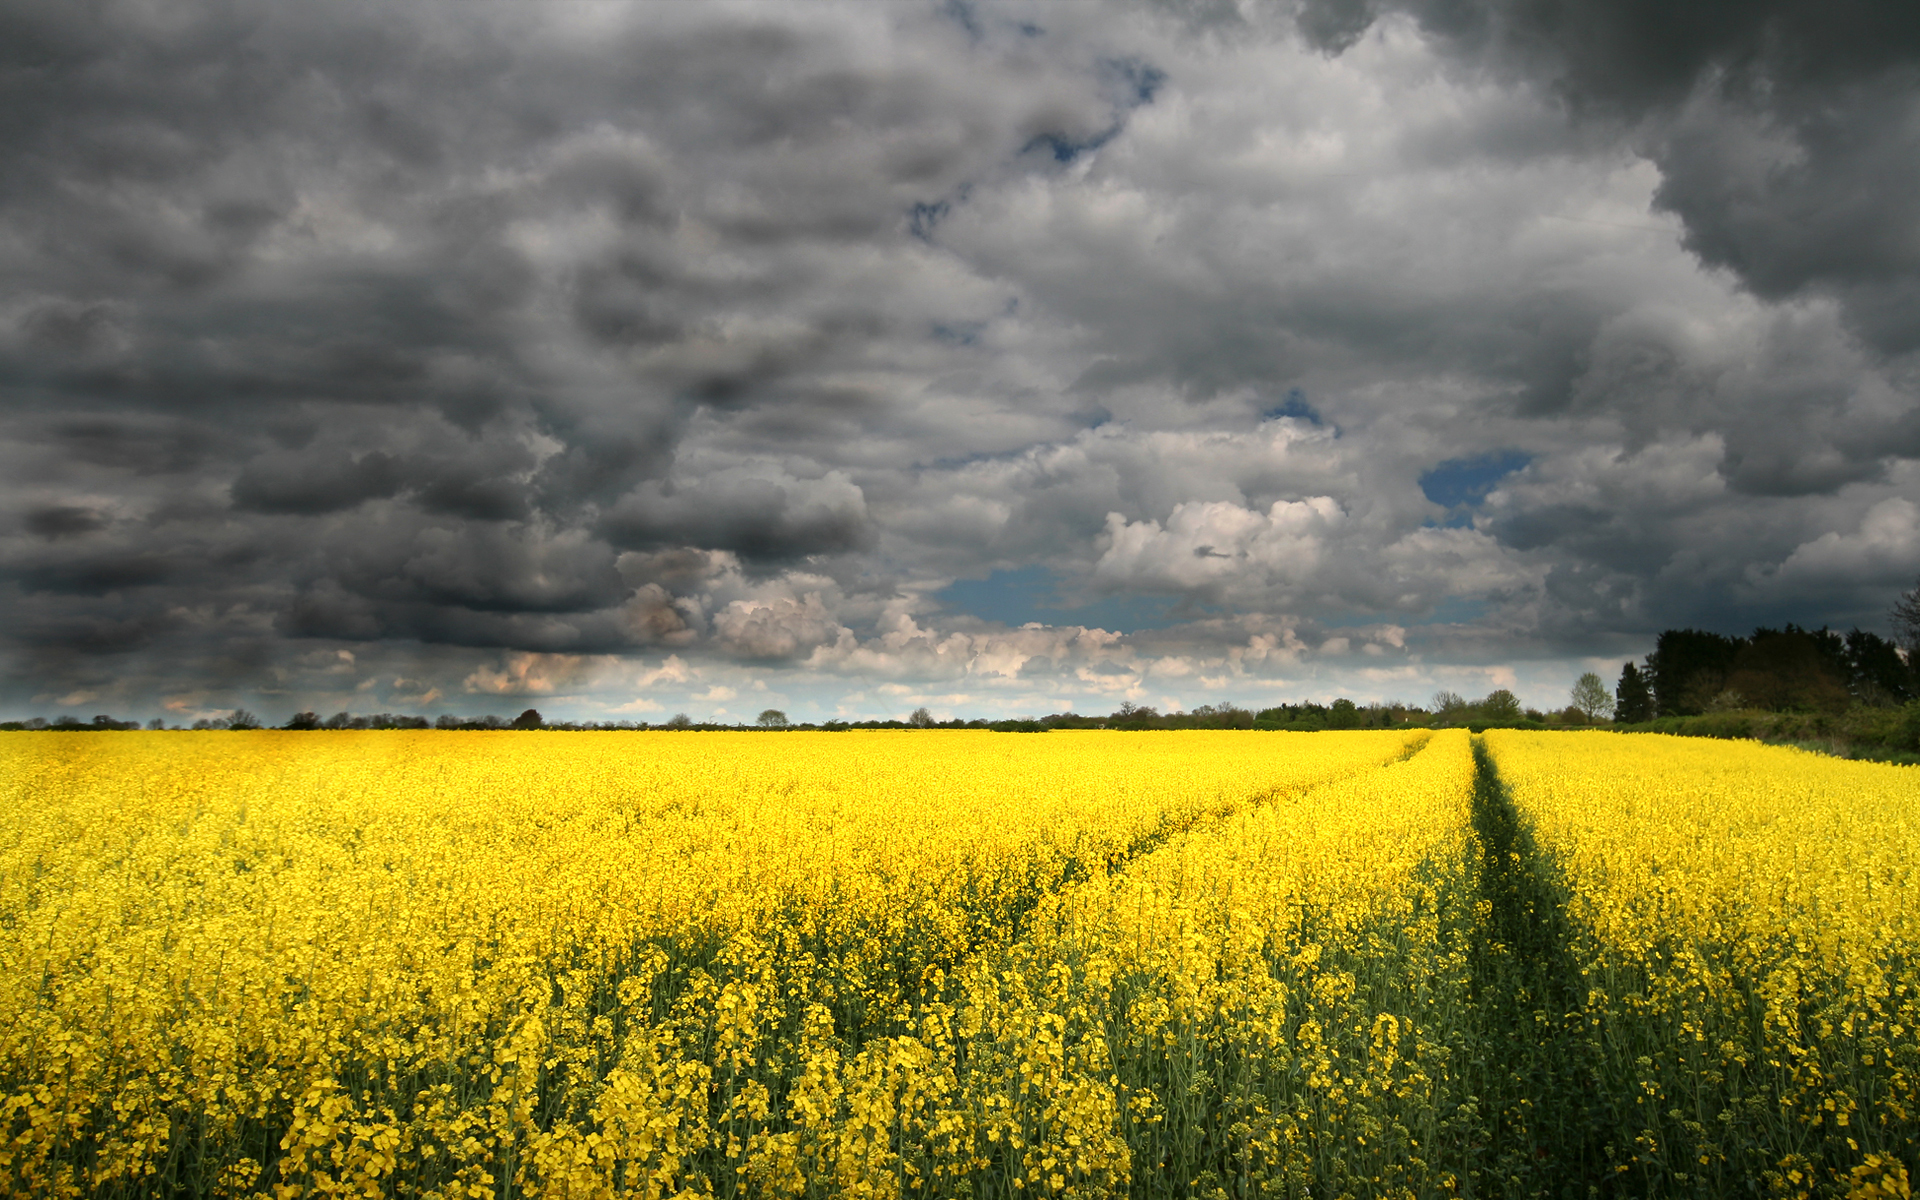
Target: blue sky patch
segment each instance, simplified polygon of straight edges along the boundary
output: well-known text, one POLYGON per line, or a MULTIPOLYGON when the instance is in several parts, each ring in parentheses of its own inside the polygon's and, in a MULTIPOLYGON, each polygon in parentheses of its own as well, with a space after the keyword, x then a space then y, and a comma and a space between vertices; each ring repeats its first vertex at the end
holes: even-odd
POLYGON ((1303 420, 1317 426, 1324 424, 1322 416, 1307 400, 1305 393, 1299 387, 1288 391, 1282 403, 1263 411, 1261 415, 1263 420, 1274 420, 1284 418, 1303 420))
POLYGON ((1070 164, 1083 154, 1097 150, 1113 139, 1120 131, 1121 127, 1116 125, 1099 134, 1087 139, 1075 139, 1059 133, 1044 133, 1033 138, 1022 150, 1023 154, 1039 150, 1048 153, 1056 163, 1070 164))
POLYGON ((1439 604, 1424 624, 1437 625, 1471 625, 1484 618, 1491 608, 1491 603, 1484 599, 1464 597, 1449 597, 1439 604))
POLYGON ((1108 59, 1101 64, 1102 70, 1120 93, 1122 106, 1129 108, 1140 107, 1153 103, 1159 90, 1168 80, 1165 72, 1138 58, 1108 59))
POLYGON ((1473 457, 1447 460, 1420 476, 1419 483, 1423 492, 1430 501, 1448 508, 1481 504, 1501 479, 1524 468, 1533 460, 1525 452, 1506 450, 1473 457))

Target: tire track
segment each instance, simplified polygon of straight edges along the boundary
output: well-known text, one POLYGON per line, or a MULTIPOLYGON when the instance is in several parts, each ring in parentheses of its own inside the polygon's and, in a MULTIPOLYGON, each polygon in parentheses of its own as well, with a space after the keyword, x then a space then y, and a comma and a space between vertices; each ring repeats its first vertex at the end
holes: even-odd
POLYGON ((1472 739, 1476 770, 1471 820, 1480 847, 1476 872, 1477 926, 1470 957, 1479 1052, 1473 1070, 1484 1128, 1483 1140, 1471 1149, 1462 1176, 1476 1195, 1492 1197, 1589 1197, 1613 1194, 1603 1139, 1611 1125, 1590 1065, 1597 1057, 1584 1013, 1585 982, 1568 943, 1568 920, 1553 868, 1502 784, 1482 738, 1472 739))

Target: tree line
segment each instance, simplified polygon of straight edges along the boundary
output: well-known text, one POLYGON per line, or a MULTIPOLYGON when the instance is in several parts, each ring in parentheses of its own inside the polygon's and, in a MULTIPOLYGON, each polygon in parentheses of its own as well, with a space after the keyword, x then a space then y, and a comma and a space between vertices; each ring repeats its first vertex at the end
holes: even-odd
POLYGON ((1682 717, 1734 710, 1838 714, 1856 706, 1895 707, 1920 699, 1920 678, 1913 656, 1893 641, 1856 628, 1843 635, 1830 629, 1806 630, 1790 624, 1778 629, 1760 628, 1743 638, 1694 629, 1671 629, 1660 633, 1653 652, 1640 663, 1624 663, 1616 689, 1614 719, 1620 723, 1641 723, 1661 717, 1682 717))
POLYGON ((1743 637, 1695 629, 1669 629, 1658 635, 1654 651, 1639 662, 1624 662, 1613 698, 1613 719, 1618 726, 1668 733, 1785 742, 1833 753, 1906 762, 1920 761, 1920 585, 1902 594, 1890 612, 1892 639, 1856 627, 1844 634, 1827 628, 1762 627, 1743 637))

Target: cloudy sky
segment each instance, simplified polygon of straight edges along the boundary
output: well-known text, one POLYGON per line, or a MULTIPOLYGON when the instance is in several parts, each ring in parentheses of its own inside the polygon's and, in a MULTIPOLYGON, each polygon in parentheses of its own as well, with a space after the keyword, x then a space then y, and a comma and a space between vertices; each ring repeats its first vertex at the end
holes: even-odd
POLYGON ((0 712, 196 716, 242 704, 273 720, 300 708, 620 718, 875 715, 989 715, 1345 696, 1423 701, 1438 687, 1559 707, 1575 674, 1645 652, 1659 628, 1794 622, 1875 628, 1920 563, 1920 6, 1886 2, 1533 0, 726 3, 10 0, 0 18, 0 712))

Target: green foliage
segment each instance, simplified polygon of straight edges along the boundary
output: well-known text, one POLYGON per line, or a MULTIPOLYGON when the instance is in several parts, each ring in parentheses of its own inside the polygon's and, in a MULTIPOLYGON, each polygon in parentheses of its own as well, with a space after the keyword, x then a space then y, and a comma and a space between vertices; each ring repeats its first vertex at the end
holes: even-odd
POLYGON ((1842 713, 1779 713, 1748 709, 1727 710, 1685 717, 1662 717, 1634 724, 1632 730, 1682 736, 1752 740, 1792 744, 1840 756, 1900 762, 1920 761, 1920 700, 1899 707, 1859 705, 1842 713))
POLYGON ((1615 694, 1614 720, 1621 723, 1638 723, 1652 719, 1655 714, 1654 701, 1647 678, 1633 662, 1624 663, 1615 694))
POLYGON ((1507 723, 1519 721, 1522 716, 1522 709, 1518 698, 1510 690, 1502 688, 1492 692, 1476 705, 1483 720, 1490 723, 1507 723))
POLYGON ((1570 693, 1570 707, 1580 713, 1589 721, 1598 720, 1612 715, 1615 705, 1613 697, 1609 694, 1601 677, 1596 673, 1590 671, 1582 674, 1573 686, 1570 693))

